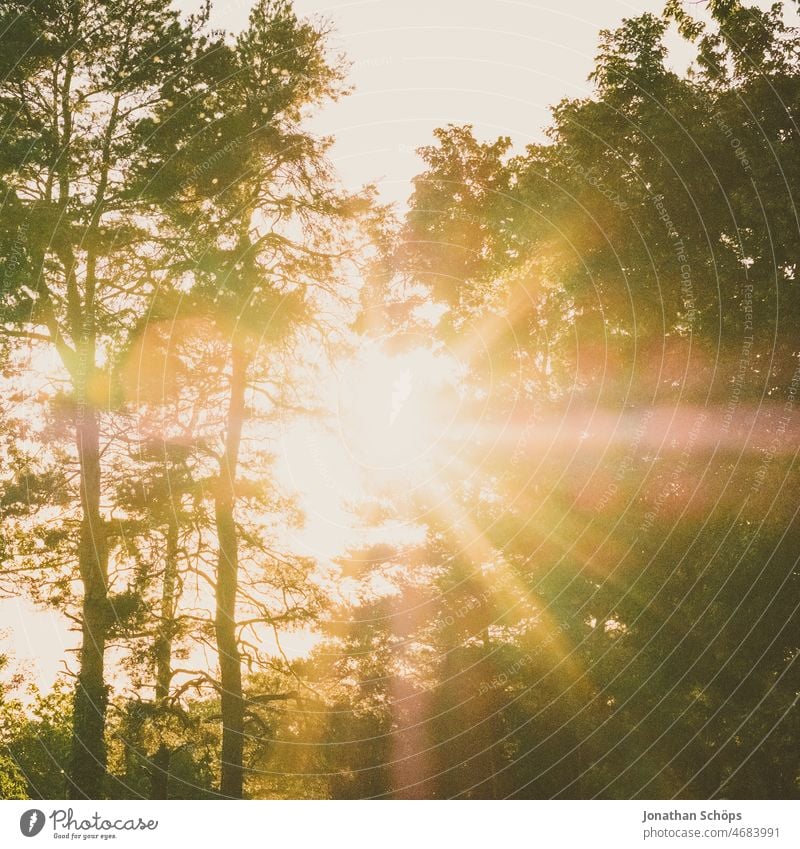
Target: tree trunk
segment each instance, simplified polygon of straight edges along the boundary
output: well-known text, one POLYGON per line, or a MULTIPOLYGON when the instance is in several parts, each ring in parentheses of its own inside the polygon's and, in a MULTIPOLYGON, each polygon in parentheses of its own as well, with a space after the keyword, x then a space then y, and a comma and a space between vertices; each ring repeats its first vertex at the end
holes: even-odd
POLYGON ((104 677, 104 651, 109 624, 108 591, 108 553, 105 524, 100 512, 101 468, 98 419, 95 410, 79 404, 76 426, 76 439, 80 465, 80 490, 82 513, 79 546, 79 568, 84 590, 82 610, 82 643, 80 653, 80 668, 74 699, 72 752, 67 779, 67 796, 71 799, 103 799, 106 768, 106 753, 104 736, 107 701, 107 694, 104 677))
MULTIPOLYGON (((178 555, 178 526, 176 517, 170 513, 166 534, 165 566, 162 587, 160 631, 155 646, 155 664, 156 668, 155 699, 157 709, 162 713, 167 706, 172 678, 172 650, 175 631, 178 555)), ((150 799, 168 799, 169 781, 169 771, 172 751, 163 741, 151 762, 150 777, 150 799)))
POLYGON ((220 793, 229 798, 242 798, 243 790, 244 706, 242 688, 241 661, 236 634, 236 604, 238 585, 238 541, 234 515, 235 501, 235 482, 245 405, 246 375, 248 363, 245 355, 234 346, 232 357, 232 370, 225 451, 220 462, 220 473, 216 496, 215 511, 216 528, 218 539, 218 564, 216 580, 216 608, 215 625, 221 681, 222 743, 220 793))
POLYGON ((164 800, 168 799, 169 781, 169 773, 172 751, 169 747, 162 743, 159 747, 156 753, 152 758, 150 764, 150 800, 164 800))

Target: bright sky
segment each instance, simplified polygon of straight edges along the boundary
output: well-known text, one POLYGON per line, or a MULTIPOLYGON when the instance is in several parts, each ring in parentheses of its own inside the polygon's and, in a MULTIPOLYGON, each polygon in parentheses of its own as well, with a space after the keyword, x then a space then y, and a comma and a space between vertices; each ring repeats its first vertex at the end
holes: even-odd
MULTIPOLYGON (((549 117, 549 107, 565 96, 583 96, 591 91, 586 79, 592 67, 600 29, 615 26, 624 17, 663 9, 664 0, 562 0, 543 3, 527 0, 296 0, 295 7, 301 15, 321 14, 335 22, 336 40, 353 63, 350 77, 356 91, 325 111, 315 124, 321 132, 336 136, 335 158, 341 175, 352 186, 377 181, 384 199, 404 203, 410 192, 409 181, 421 168, 415 149, 430 141, 434 128, 450 123, 472 123, 481 138, 509 135, 520 145, 540 139, 549 117)), ((214 22, 229 29, 239 29, 245 23, 250 0, 218 0, 214 22)))
MULTIPOLYGON (((335 45, 342 48, 353 63, 350 78, 356 92, 315 117, 315 130, 335 137, 334 159, 345 182, 352 187, 376 181, 384 200, 404 204, 410 193, 410 180, 421 168, 414 149, 430 142, 435 127, 451 123, 472 123, 481 138, 510 135, 518 145, 543 139, 542 131, 549 121, 549 107, 564 97, 585 96, 591 91, 586 79, 592 67, 600 29, 615 27, 623 17, 663 9, 664 0, 563 0, 541 3, 529 0, 295 0, 300 15, 319 13, 331 19, 336 29, 335 45)), ((76 644, 60 615, 34 610, 25 600, 15 599, 0 603, 0 630, 9 629, 15 655, 43 687, 49 687, 59 669, 65 646, 76 644)), ((294 431, 282 460, 284 471, 302 488, 304 477, 315 475, 314 450, 330 456, 329 447, 313 448, 314 435, 294 431), (306 452, 306 467, 291 460, 306 452)), ((335 527, 346 520, 333 485, 320 493, 315 504, 309 504, 312 527, 326 526, 329 540, 347 537, 347 527, 335 527)), ((251 0, 217 0, 213 23, 234 32, 245 24, 251 0)), ((188 10, 198 7, 196 0, 181 0, 180 5, 188 10)))

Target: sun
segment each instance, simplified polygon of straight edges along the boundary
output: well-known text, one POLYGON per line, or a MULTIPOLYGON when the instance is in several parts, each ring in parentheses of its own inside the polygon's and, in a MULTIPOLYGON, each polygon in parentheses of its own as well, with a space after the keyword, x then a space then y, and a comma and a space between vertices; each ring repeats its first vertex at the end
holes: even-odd
POLYGON ((369 471, 402 476, 432 469, 442 459, 448 435, 458 414, 457 370, 455 360, 446 353, 421 345, 393 353, 382 340, 366 344, 340 373, 338 400, 338 418, 342 443, 354 463, 369 471))
POLYGON ((430 492, 451 477, 460 457, 459 446, 468 437, 461 391, 463 366, 445 348, 433 349, 429 339, 421 336, 407 339, 399 351, 395 339, 362 340, 355 355, 327 370, 323 378, 318 378, 317 390, 325 401, 325 416, 305 419, 290 418, 283 424, 277 447, 275 474, 288 491, 295 492, 305 520, 302 528, 285 531, 299 551, 324 559, 340 555, 350 547, 373 539, 405 545, 418 540, 420 527, 394 510, 375 527, 365 527, 356 516, 359 506, 417 492, 430 492))

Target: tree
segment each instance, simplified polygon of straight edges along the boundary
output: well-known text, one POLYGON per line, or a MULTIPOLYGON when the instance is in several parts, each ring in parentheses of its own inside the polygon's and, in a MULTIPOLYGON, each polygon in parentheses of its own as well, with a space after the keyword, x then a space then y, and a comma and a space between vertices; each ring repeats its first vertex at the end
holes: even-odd
POLYGON ((301 125, 306 108, 342 94, 342 62, 329 60, 324 29, 298 19, 288 1, 261 0, 252 9, 249 25, 232 46, 216 45, 200 65, 185 72, 201 75, 202 97, 186 97, 181 83, 171 80, 164 93, 171 99, 152 134, 159 152, 141 173, 142 190, 163 202, 175 243, 168 256, 172 274, 192 277, 192 302, 201 314, 213 315, 219 336, 229 345, 225 375, 228 395, 224 403, 223 444, 215 487, 215 521, 218 550, 215 628, 219 659, 223 725, 221 794, 236 798, 242 796, 245 706, 237 630, 237 597, 239 593, 239 538, 235 516, 241 451, 248 415, 247 391, 250 380, 278 368, 280 352, 287 350, 299 331, 313 325, 312 293, 338 297, 337 286, 344 290, 342 270, 361 247, 350 238, 351 222, 371 210, 370 194, 353 196, 338 188, 325 156, 330 140, 317 139, 301 125))
MULTIPOLYGON (((438 147, 421 149, 427 167, 417 184, 396 264, 448 308, 436 331, 446 341, 455 327, 476 339, 477 356, 468 350, 468 392, 475 392, 481 408, 481 434, 462 454, 482 470, 483 491, 466 492, 457 503, 490 550, 501 553, 512 575, 539 597, 540 610, 564 625, 568 652, 585 671, 577 678, 584 695, 575 704, 576 740, 562 739, 558 770, 545 776, 526 772, 548 745, 529 735, 532 720, 519 717, 510 738, 518 753, 502 771, 513 770, 516 792, 623 796, 745 794, 744 781, 762 792, 797 793, 795 762, 739 733, 749 726, 766 741, 793 734, 788 712, 771 735, 756 719, 755 704, 791 705, 788 691, 772 702, 772 687, 753 671, 770 657, 768 676, 791 678, 796 649, 785 642, 783 623, 795 622, 793 603, 780 609, 780 635, 762 627, 777 588, 796 581, 796 567, 786 553, 796 520, 791 509, 774 522, 761 483, 767 464, 785 482, 794 480, 795 468, 781 434, 796 391, 798 342, 783 320, 795 312, 794 261, 782 249, 796 252, 795 202, 783 175, 792 173, 796 152, 797 33, 784 24, 779 6, 766 13, 737 3, 713 4, 713 22, 703 25, 669 3, 667 19, 644 14, 602 34, 593 98, 562 101, 555 109, 549 142, 507 155, 507 144, 475 141, 468 127, 440 130, 438 147), (697 45, 694 73, 681 76, 669 67, 665 36, 669 17, 677 18, 683 36, 697 45), (781 790, 768 791, 764 773, 781 761, 781 790), (447 150, 470 151, 477 165, 459 169, 461 160, 447 150), (738 605, 746 581, 748 612, 738 605)), ((516 669, 511 686, 523 688, 525 669, 516 669)), ((527 635, 509 642, 519 652, 527 635)))
POLYGON ((199 18, 182 25, 176 13, 159 2, 95 4, 81 0, 43 0, 37 3, 5 3, 2 19, 3 61, 0 96, 6 133, 2 163, 5 230, 11 231, 16 220, 16 250, 3 309, 6 332, 44 340, 55 348, 71 381, 71 416, 79 471, 80 535, 75 554, 83 587, 80 666, 75 694, 73 750, 66 791, 70 797, 102 797, 106 761, 104 735, 107 695, 104 670, 105 643, 115 612, 109 598, 109 553, 107 521, 103 514, 103 409, 108 407, 108 356, 123 337, 131 315, 137 315, 153 285, 146 260, 151 237, 141 220, 149 211, 141 196, 131 195, 127 176, 146 155, 138 134, 163 101, 162 84, 191 57, 193 32, 203 23, 199 18))

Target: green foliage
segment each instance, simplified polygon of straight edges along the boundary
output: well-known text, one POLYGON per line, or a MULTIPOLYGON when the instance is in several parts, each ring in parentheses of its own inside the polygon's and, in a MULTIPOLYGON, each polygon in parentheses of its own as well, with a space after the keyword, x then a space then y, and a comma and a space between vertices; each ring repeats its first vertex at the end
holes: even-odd
POLYGON ((9 766, 8 778, 17 783, 13 786, 19 787, 18 779, 22 778, 22 798, 41 799, 64 798, 64 776, 68 761, 71 737, 71 689, 62 681, 57 683, 50 693, 42 694, 33 687, 29 687, 25 702, 17 701, 5 706, 3 710, 6 727, 4 738, 9 766))
MULTIPOLYGON (((500 674, 480 670, 479 631, 472 623, 450 637, 442 671, 430 678, 438 701, 420 735, 438 740, 444 768, 425 792, 446 795, 657 797, 762 796, 797 797, 798 760, 784 748, 796 731, 792 691, 797 644, 796 518, 763 491, 765 469, 791 491, 798 479, 791 450, 772 457, 768 445, 782 445, 780 416, 793 408, 799 352, 791 317, 797 314, 795 190, 798 34, 783 22, 779 5, 766 13, 737 3, 712 5, 712 25, 693 20, 682 4, 670 3, 665 20, 645 14, 603 34, 594 73, 595 97, 558 103, 547 143, 509 157, 507 139, 480 143, 468 127, 438 131, 436 146, 420 149, 427 169, 417 182, 396 264, 448 308, 436 331, 445 342, 477 325, 498 327, 488 356, 470 355, 468 391, 475 391, 485 432, 459 453, 485 472, 483 496, 471 488, 451 492, 511 581, 517 610, 526 587, 540 626, 504 631, 496 614, 484 643, 487 658, 503 658, 500 674), (665 39, 669 17, 697 48, 695 73, 683 78, 670 69, 665 39), (511 422, 526 421, 512 452, 495 444, 511 422), (675 415, 671 441, 657 442, 659 409, 675 415), (482 685, 490 703, 476 709, 473 695, 482 685), (461 168, 462 152, 482 167, 461 168), (586 442, 569 441, 573 426, 586 442)), ((455 537, 443 558, 452 587, 483 569, 455 537)), ((460 595, 434 582, 448 602, 460 595)))

